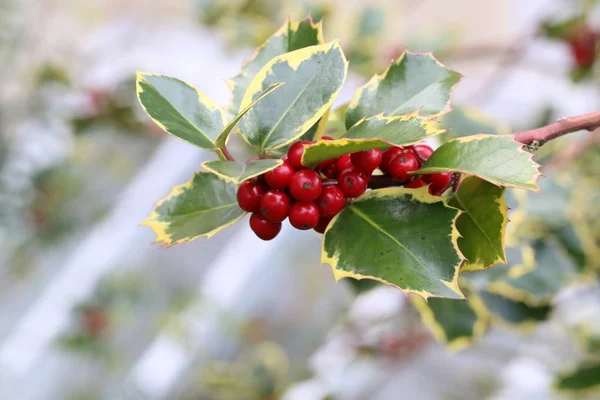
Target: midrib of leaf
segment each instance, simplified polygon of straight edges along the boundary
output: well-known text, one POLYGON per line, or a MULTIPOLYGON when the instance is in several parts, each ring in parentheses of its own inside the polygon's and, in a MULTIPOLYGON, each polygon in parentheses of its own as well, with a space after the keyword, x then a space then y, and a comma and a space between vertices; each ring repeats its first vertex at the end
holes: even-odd
POLYGON ((470 217, 475 224, 480 230, 486 238, 490 244, 492 248, 496 251, 497 256, 501 259, 503 259, 502 255, 495 246, 491 239, 486 232, 480 225, 466 206, 465 206, 457 192, 454 197, 458 202, 464 210, 470 217))
POLYGON ((312 81, 318 74, 314 73, 307 83, 295 98, 288 108, 285 111, 276 123, 270 130, 261 143, 260 150, 264 150, 264 146, 266 142, 291 109, 292 109, 294 105, 304 92, 309 86, 312 81))
MULTIPOLYGON (((207 135, 203 132, 192 122, 187 118, 176 108, 171 104, 169 100, 162 95, 153 85, 151 85, 156 91, 163 100, 168 104, 170 108, 176 112, 181 118, 190 124, 193 129, 194 130, 199 133, 203 136, 210 142, 215 146, 215 142, 207 135)), ((144 105, 144 109, 146 108, 144 105)))
POLYGON ((230 208, 234 206, 238 205, 237 201, 236 203, 232 203, 208 209, 206 209, 189 213, 177 214, 171 214, 172 217, 186 217, 201 214, 206 212, 215 211, 227 208, 230 208))
POLYGON ((381 232, 403 249, 415 259, 419 265, 426 269, 427 269, 425 265, 409 250, 394 237, 386 231, 374 221, 367 216, 353 205, 347 207, 352 210, 358 216, 364 220, 373 227, 381 232))

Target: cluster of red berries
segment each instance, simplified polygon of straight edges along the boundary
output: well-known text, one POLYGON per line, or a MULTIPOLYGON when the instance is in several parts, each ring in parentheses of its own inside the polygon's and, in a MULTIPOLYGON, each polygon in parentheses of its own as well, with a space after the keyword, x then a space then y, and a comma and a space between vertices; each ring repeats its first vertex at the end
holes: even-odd
MULTIPOLYGON (((349 200, 361 196, 367 189, 374 172, 377 168, 392 179, 393 186, 403 185, 408 188, 416 188, 429 185, 430 194, 440 195, 451 185, 452 173, 446 173, 418 176, 412 175, 433 152, 432 148, 426 145, 418 145, 407 147, 393 147, 383 152, 376 149, 349 154, 322 162, 313 169, 309 169, 302 165, 301 161, 305 145, 312 143, 308 141, 298 141, 290 147, 282 165, 258 177, 242 182, 237 193, 238 203, 243 210, 252 213, 249 225, 259 238, 270 241, 279 234, 283 221, 288 218, 291 225, 300 230, 313 229, 322 234, 334 216, 341 212, 349 200)), ((325 136, 322 140, 333 140, 325 136)))

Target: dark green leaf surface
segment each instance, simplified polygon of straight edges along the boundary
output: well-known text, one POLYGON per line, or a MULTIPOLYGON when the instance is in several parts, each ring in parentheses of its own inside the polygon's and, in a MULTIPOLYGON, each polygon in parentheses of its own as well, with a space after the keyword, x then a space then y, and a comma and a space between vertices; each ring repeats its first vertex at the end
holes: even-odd
POLYGON ((223 179, 238 184, 246 180, 263 174, 274 169, 278 166, 283 164, 282 159, 260 159, 262 160, 249 161, 244 164, 240 164, 230 161, 214 160, 205 162, 202 164, 203 168, 217 175, 223 179))
POLYGON ((508 208, 504 200, 504 188, 494 185, 471 175, 463 180, 458 190, 449 201, 449 205, 464 211, 459 217, 456 224, 461 237, 457 240, 459 247, 466 259, 460 270, 464 271, 474 271, 486 269, 498 263, 502 263, 506 261, 504 250, 504 235, 508 219, 508 208))
POLYGON ((320 141, 306 147, 302 160, 303 165, 311 167, 323 161, 346 154, 377 148, 385 148, 393 145, 400 146, 413 144, 444 131, 436 129, 433 121, 411 114, 403 116, 391 117, 377 116, 362 120, 348 130, 344 138, 332 141, 320 141))
POLYGON ((573 261, 555 241, 551 240, 535 245, 535 267, 521 266, 515 266, 508 271, 507 275, 492 282, 489 287, 489 291, 532 305, 549 304, 561 288, 573 281, 579 276, 578 268, 573 261))
POLYGON ((526 325, 546 321, 552 309, 548 306, 533 307, 521 302, 518 302, 503 296, 487 292, 480 292, 479 295, 487 308, 494 315, 500 318, 511 325, 526 325))
POLYGON ((338 139, 343 137, 346 132, 345 119, 345 115, 348 107, 348 103, 344 105, 339 107, 330 113, 324 132, 324 136, 328 136, 334 139, 338 139))
POLYGON ((474 175, 497 185, 533 190, 539 190, 537 182, 540 175, 538 164, 532 159, 532 155, 522 149, 523 144, 516 142, 512 135, 490 135, 480 134, 449 141, 437 149, 417 173, 460 172, 470 175, 474 175))
POLYGON ((420 115, 429 116, 437 116, 449 111, 451 94, 455 86, 461 78, 460 74, 447 68, 429 54, 419 54, 405 53, 381 75, 376 75, 365 85, 358 90, 349 106, 346 116, 346 127, 351 127, 361 119, 383 113, 388 116, 403 115, 419 110, 420 115))
POLYGON ((458 286, 458 269, 462 260, 456 246, 457 233, 454 223, 459 211, 445 205, 441 198, 429 195, 426 187, 416 190, 395 188, 390 188, 370 191, 345 208, 330 224, 324 236, 322 262, 331 265, 336 281, 348 276, 357 279, 373 279, 396 286, 406 292, 413 292, 425 298, 432 297, 464 298, 458 286))
POLYGON ((216 146, 219 148, 223 148, 226 144, 228 138, 233 129, 245 114, 261 100, 266 96, 278 88, 283 84, 281 83, 275 83, 267 88, 262 92, 248 105, 242 110, 232 119, 218 136, 216 140, 216 146))
POLYGON ((424 323, 431 331, 437 340, 447 345, 448 349, 456 351, 465 348, 482 337, 487 327, 487 321, 485 315, 485 307, 478 297, 467 294, 467 300, 438 298, 431 298, 426 301, 415 296, 411 300, 421 315, 424 323))
POLYGON ((239 112, 244 95, 255 75, 271 60, 276 57, 289 52, 303 48, 324 43, 321 23, 313 23, 310 18, 298 22, 288 21, 276 32, 257 50, 252 58, 243 64, 241 72, 229 81, 229 85, 233 95, 232 103, 229 109, 232 114, 238 114, 239 112))
POLYGON ((224 111, 205 95, 187 83, 171 77, 161 75, 142 73, 137 73, 137 91, 139 100, 144 109, 153 120, 163 129, 174 136, 205 149, 211 150, 215 148, 215 139, 224 128, 227 121, 224 111))
POLYGON ((600 360, 583 364, 573 371, 569 373, 559 377, 556 381, 554 386, 559 390, 572 391, 584 391, 592 389, 598 389, 600 386, 600 360))
POLYGON ((205 237, 209 238, 221 230, 231 225, 243 217, 245 213, 237 204, 237 191, 238 185, 223 179, 213 173, 205 172, 200 172, 195 174, 193 179, 181 185, 174 187, 169 195, 158 203, 152 213, 142 224, 151 227, 157 235, 156 241, 168 246, 194 240, 200 237, 205 237))
POLYGON ((245 107, 253 101, 258 94, 273 83, 280 82, 286 83, 253 107, 241 120, 241 129, 247 141, 260 151, 274 149, 285 146, 301 136, 316 123, 331 105, 345 81, 348 66, 342 51, 337 42, 332 42, 324 45, 310 47, 284 54, 270 61, 255 77, 244 96, 241 107, 245 107))

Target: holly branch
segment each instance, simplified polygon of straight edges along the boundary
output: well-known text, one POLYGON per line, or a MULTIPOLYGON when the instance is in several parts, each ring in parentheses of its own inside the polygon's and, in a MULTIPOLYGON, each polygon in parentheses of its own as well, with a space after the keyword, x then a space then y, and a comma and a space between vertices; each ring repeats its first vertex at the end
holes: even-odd
POLYGON ((514 134, 515 140, 521 143, 529 145, 536 143, 542 145, 551 140, 569 133, 583 130, 592 131, 600 127, 600 111, 589 113, 589 114, 561 119, 552 124, 531 130, 520 132, 514 134))

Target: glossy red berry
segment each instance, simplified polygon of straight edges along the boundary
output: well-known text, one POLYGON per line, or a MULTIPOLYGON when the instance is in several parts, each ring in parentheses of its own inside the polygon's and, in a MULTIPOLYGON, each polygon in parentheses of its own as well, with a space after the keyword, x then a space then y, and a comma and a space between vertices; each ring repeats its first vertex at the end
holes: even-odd
POLYGON ((425 181, 421 179, 417 179, 405 185, 405 188, 419 188, 427 185, 428 183, 425 181))
POLYGON ((353 165, 351 160, 351 156, 349 153, 338 158, 337 163, 336 161, 336 166, 338 173, 340 173, 347 169, 352 167, 353 165))
POLYGON ((258 212, 260 209, 260 201, 265 191, 264 187, 262 184, 249 181, 244 181, 238 189, 237 194, 237 198, 239 206, 245 211, 250 212, 258 212))
POLYGON ((320 196, 322 188, 322 182, 319 176, 315 171, 309 170, 302 170, 295 173, 292 177, 289 188, 291 196, 295 199, 302 202, 312 202, 320 196))
POLYGON ((264 216, 259 213, 253 213, 250 218, 250 226, 254 233, 261 239, 267 241, 274 239, 278 235, 281 230, 282 224, 269 222, 264 216))
POLYGON ((363 173, 367 175, 371 174, 375 169, 379 167, 382 159, 382 154, 381 150, 377 149, 370 149, 370 150, 353 153, 351 156, 351 161, 353 165, 358 171, 363 173))
POLYGON ((441 195, 447 189, 451 182, 452 178, 452 174, 445 172, 442 173, 423 175, 423 178, 425 181, 430 183, 429 192, 433 195, 441 195))
POLYGON ((324 136, 320 139, 326 141, 330 141, 335 140, 331 137, 327 136, 324 136))
POLYGON ((414 152, 418 159, 421 163, 427 161, 433 152, 434 151, 430 146, 421 144, 422 145, 416 145, 412 147, 413 152, 414 152))
POLYGON ((315 231, 319 233, 323 234, 327 228, 327 227, 333 218, 334 217, 324 217, 322 215, 318 223, 314 228, 315 231))
POLYGON ((379 168, 382 172, 386 173, 390 172, 388 167, 391 160, 403 154, 408 152, 408 150, 402 147, 393 147, 383 152, 379 168))
POLYGON ((312 143, 309 141, 298 141, 291 145, 289 149, 287 154, 288 158, 288 162, 297 170, 305 168, 302 164, 301 161, 304 150, 304 145, 312 143))
POLYGON ((308 230, 314 228, 318 223, 320 218, 320 214, 318 208, 315 203, 296 202, 290 207, 289 214, 289 220, 292 226, 300 230, 308 230))
POLYGON ((590 67, 594 64, 596 57, 596 34, 589 29, 585 28, 572 37, 569 41, 572 55, 577 65, 585 68, 590 67))
POLYGON ((291 179, 295 172, 294 168, 288 162, 284 162, 284 163, 273 170, 268 172, 264 174, 264 178, 268 186, 272 188, 281 190, 286 189, 289 185, 291 179))
POLYGON ((287 218, 291 202, 289 197, 286 193, 275 190, 270 190, 263 195, 260 202, 260 211, 267 221, 274 223, 281 222, 287 218))
POLYGON ((367 177, 363 174, 353 168, 349 168, 351 169, 347 169, 340 174, 338 178, 338 184, 340 188, 346 197, 353 198, 359 197, 361 195, 366 191, 368 183, 367 177))
POLYGON ((338 159, 337 158, 334 158, 327 160, 320 163, 314 168, 317 171, 321 171, 326 168, 331 166, 335 166, 336 163, 338 159))
POLYGON ((419 163, 414 153, 404 153, 391 160, 388 166, 389 174, 395 179, 402 181, 407 181, 413 176, 408 173, 418 170, 420 167, 419 163))
POLYGON ((321 215, 325 217, 332 217, 339 213, 345 206, 346 200, 344 193, 337 185, 333 185, 323 187, 322 192, 318 199, 315 201, 318 207, 321 215))
POLYGON ((331 179, 337 179, 338 175, 338 171, 336 165, 329 165, 320 171, 326 178, 331 179))

